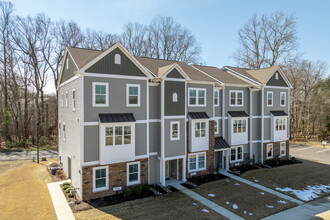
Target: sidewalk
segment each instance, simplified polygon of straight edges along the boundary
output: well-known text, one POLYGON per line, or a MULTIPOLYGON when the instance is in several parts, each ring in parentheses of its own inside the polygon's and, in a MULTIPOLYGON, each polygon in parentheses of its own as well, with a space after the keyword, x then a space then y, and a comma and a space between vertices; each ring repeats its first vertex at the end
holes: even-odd
POLYGON ((300 205, 304 204, 305 203, 297 199, 295 199, 282 193, 276 191, 263 186, 250 181, 232 174, 229 173, 224 170, 220 170, 220 174, 227 176, 231 178, 249 185, 256 188, 260 189, 264 191, 272 194, 282 198, 289 201, 296 203, 300 205))
POLYGON ((328 211, 330 211, 330 197, 326 197, 324 198, 318 199, 311 202, 300 205, 294 208, 289 209, 285 211, 277 213, 273 215, 272 215, 262 219, 264 220, 288 220, 286 219, 295 220, 307 220, 317 216, 322 213, 328 211))
MULTIPOLYGON (((10 152, 0 153, 0 161, 3 160, 32 160, 33 157, 37 158, 37 151, 24 151, 22 152, 10 152)), ((54 158, 58 156, 58 154, 57 150, 42 150, 44 151, 40 151, 39 154, 40 159, 44 157, 47 158, 54 158)))
POLYGON ((244 220, 244 218, 243 218, 215 203, 196 193, 191 190, 186 188, 187 187, 182 186, 180 182, 178 181, 175 183, 171 184, 172 186, 181 192, 194 199, 213 210, 223 216, 230 219, 240 220, 244 220))
POLYGON ((61 184, 65 182, 72 182, 69 180, 64 180, 66 181, 61 181, 47 184, 49 192, 53 202, 53 204, 56 214, 58 220, 75 220, 75 218, 67 201, 64 195, 62 189, 61 191, 60 184, 61 184))

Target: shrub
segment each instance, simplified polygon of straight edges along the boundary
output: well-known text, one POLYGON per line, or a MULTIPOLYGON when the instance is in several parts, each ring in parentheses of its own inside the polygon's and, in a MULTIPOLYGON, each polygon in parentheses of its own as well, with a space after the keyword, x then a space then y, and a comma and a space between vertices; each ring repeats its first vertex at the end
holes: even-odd
POLYGON ((72 189, 70 186, 69 188, 65 189, 66 194, 67 193, 70 193, 72 189))
POLYGON ((140 185, 138 185, 134 187, 134 191, 133 189, 135 195, 140 195, 142 192, 142 186, 140 185))
POLYGON ((63 189, 66 190, 68 188, 70 188, 70 185, 63 185, 63 189))
POLYGON ((46 161, 48 160, 44 157, 40 160, 42 161, 46 161))
POLYGON ((277 163, 275 159, 269 159, 265 161, 265 164, 272 167, 276 166, 277 163))
POLYGON ((133 192, 129 189, 125 189, 124 188, 123 193, 125 197, 130 197, 132 193, 133 192))
POLYGON ((291 160, 295 161, 297 159, 295 157, 291 157, 291 160))
POLYGON ((73 196, 70 192, 68 195, 69 198, 73 198, 74 196, 74 194, 73 196))
POLYGON ((64 181, 63 186, 68 185, 70 186, 70 183, 69 182, 65 182, 64 181))
POLYGON ((144 193, 149 191, 150 190, 150 186, 148 184, 144 184, 142 188, 142 190, 144 193))

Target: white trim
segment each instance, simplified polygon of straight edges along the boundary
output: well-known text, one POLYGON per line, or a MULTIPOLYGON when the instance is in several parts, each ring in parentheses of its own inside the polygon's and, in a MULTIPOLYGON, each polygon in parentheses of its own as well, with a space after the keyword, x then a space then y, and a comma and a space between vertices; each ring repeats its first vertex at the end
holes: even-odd
POLYGON ((140 159, 144 159, 149 157, 148 154, 144 154, 146 155, 141 155, 135 156, 136 161, 137 160, 140 159))
POLYGON ((184 119, 187 117, 184 115, 179 115, 175 116, 164 116, 164 119, 184 119))
POLYGON ((246 81, 250 83, 252 83, 256 85, 260 85, 262 84, 254 80, 252 80, 252 79, 241 74, 227 67, 224 67, 224 71, 226 69, 234 75, 238 75, 246 81))
POLYGON ((91 162, 86 162, 82 163, 82 166, 88 166, 99 165, 99 161, 89 161, 91 162))
POLYGON ((270 86, 267 85, 263 87, 265 88, 269 89, 267 88, 272 89, 283 89, 288 90, 291 88, 287 87, 274 86, 270 86))
MULTIPOLYGON (((167 157, 164 157, 164 160, 170 160, 181 159, 185 158, 185 155, 183 155, 179 156, 167 157)), ((160 159, 159 157, 158 159, 160 159)))
POLYGON ((229 90, 229 106, 232 107, 243 107, 244 105, 244 91, 242 90, 229 90), (238 98, 238 93, 242 93, 242 103, 241 105, 237 104, 238 98), (235 93, 235 104, 231 104, 231 93, 235 93))
POLYGON ((168 81, 176 81, 185 82, 186 80, 185 79, 173 78, 167 78, 163 80, 168 81))
POLYGON ((216 81, 222 85, 223 85, 225 84, 221 81, 208 74, 204 71, 201 70, 193 65, 190 66, 204 74, 210 78, 211 78, 216 81))
POLYGON ((109 190, 109 170, 108 166, 103 166, 99 167, 93 167, 93 192, 98 192, 102 191, 109 190), (96 170, 100 170, 102 169, 106 169, 106 174, 105 179, 106 177, 106 183, 105 187, 100 188, 96 188, 96 181, 95 176, 96 170))
POLYGON ((214 121, 216 124, 216 126, 214 126, 214 131, 215 129, 216 128, 217 128, 217 132, 214 132, 214 134, 219 134, 219 120, 218 119, 214 119, 214 121))
POLYGON ((273 107, 273 91, 267 91, 267 97, 266 95, 267 101, 266 99, 267 103, 267 107, 273 107), (268 95, 269 94, 271 94, 271 104, 268 103, 269 98, 268 95))
POLYGON ((263 151, 264 135, 264 86, 261 91, 261 149, 260 147, 261 151, 261 163, 263 164, 264 159, 263 156, 263 151))
POLYGON ((137 124, 141 124, 148 123, 148 120, 136 120, 135 123, 137 124))
POLYGON ((207 97, 207 93, 206 88, 195 88, 189 87, 188 90, 188 106, 191 107, 206 107, 207 97), (190 104, 190 92, 191 90, 195 90, 196 94, 195 101, 196 99, 196 104, 190 104), (199 91, 204 91, 204 104, 199 104, 199 91))
POLYGON ((243 161, 244 159, 244 150, 243 145, 238 145, 240 146, 232 146, 230 149, 230 156, 229 154, 230 158, 230 163, 234 163, 243 161), (235 160, 231 160, 231 150, 234 149, 235 149, 235 160), (238 157, 238 148, 241 148, 242 157, 241 159, 237 159, 238 157))
POLYGON ((280 142, 280 157, 286 156, 286 142, 280 142), (284 145, 284 154, 281 153, 281 147, 283 143, 284 145))
POLYGON ((109 107, 109 83, 103 82, 92 82, 92 106, 95 107, 109 107), (96 95, 95 92, 95 87, 96 85, 105 86, 106 86, 106 92, 105 96, 106 102, 105 104, 96 104, 95 101, 96 101, 95 96, 96 95))
POLYGON ((161 122, 161 119, 149 119, 149 123, 161 122))
POLYGON ((135 162, 127 163, 126 169, 128 170, 126 170, 127 176, 127 186, 136 185, 136 184, 140 184, 140 161, 135 162), (129 179, 129 167, 130 165, 134 165, 137 164, 138 166, 138 180, 133 182, 130 182, 129 179))
POLYGON ((286 105, 286 92, 280 92, 280 105, 281 107, 285 107, 286 105), (281 97, 283 93, 284 95, 284 105, 282 105, 281 101, 281 97))
POLYGON ((171 121, 170 124, 170 139, 171 141, 175 141, 180 140, 180 121, 171 121), (176 124, 177 124, 177 136, 175 139, 172 135, 173 129, 173 125, 176 124))
POLYGON ((108 74, 92 73, 83 73, 84 76, 91 77, 109 78, 123 79, 127 79, 142 80, 148 80, 148 78, 147 77, 137 76, 128 76, 124 75, 108 74))
MULTIPOLYGON (((58 82, 56 86, 57 90, 60 86, 60 83, 62 78, 64 67, 64 62, 62 62, 62 63, 59 76, 58 78, 58 82)), ((73 62, 76 67, 77 71, 79 69, 74 59, 73 59, 71 54, 67 48, 66 46, 65 50, 64 55, 63 57, 67 58, 67 54, 69 54, 73 62)), ((61 84, 67 83, 66 82, 68 81, 72 79, 70 79, 68 80, 61 84)))
MULTIPOLYGON (((80 118, 81 121, 80 126, 80 143, 81 141, 80 148, 80 160, 82 165, 79 167, 82 171, 82 167, 84 163, 84 123, 82 123, 84 120, 84 76, 81 76, 80 81, 80 105, 81 105, 80 109, 81 113, 80 118)), ((80 190, 81 196, 80 194, 82 200, 83 198, 83 188, 81 188, 80 190)), ((83 175, 80 175, 80 181, 83 182, 83 175)), ((100 147, 98 146, 97 146, 98 148, 100 147)))
POLYGON ((207 170, 206 169, 206 152, 200 152, 196 153, 192 153, 188 154, 188 173, 199 171, 207 170), (196 169, 191 170, 190 167, 190 157, 192 156, 196 156, 196 169), (203 168, 199 168, 199 155, 200 155, 203 154, 204 156, 204 166, 203 168))
POLYGON ((76 90, 74 87, 72 90, 72 111, 76 111, 76 90), (74 96, 73 98, 73 94, 74 92, 74 96))
POLYGON ((192 84, 206 84, 210 85, 211 84, 212 85, 216 82, 209 81, 205 81, 191 80, 187 80, 187 83, 192 84))
POLYGON ((120 65, 121 63, 121 55, 119 54, 115 54, 114 59, 114 64, 120 65))
POLYGON ((99 125, 99 124, 98 120, 97 122, 84 122, 83 125, 86 126, 95 126, 99 125))
POLYGON ((140 84, 126 84, 126 107, 140 107, 141 92, 140 91, 140 84), (137 104, 130 104, 129 101, 129 88, 132 87, 137 87, 138 89, 138 93, 137 98, 138 96, 138 100, 137 104))
POLYGON ((269 144, 267 144, 266 148, 267 154, 266 152, 267 158, 268 159, 272 159, 274 155, 273 153, 274 149, 273 148, 273 144, 271 143, 269 144), (268 150, 269 152, 268 147, 271 146, 272 150, 271 148, 271 154, 273 155, 269 156, 268 155, 268 150))
POLYGON ((62 87, 67 84, 79 78, 81 76, 78 75, 76 75, 72 77, 59 85, 58 88, 62 87))
POLYGON ((149 156, 154 156, 158 155, 158 152, 151 152, 150 151, 149 156))
POLYGON ((185 73, 183 69, 176 63, 176 64, 171 67, 161 78, 164 78, 162 79, 166 78, 166 80, 170 79, 172 81, 180 81, 191 80, 189 76, 185 73), (177 69, 177 70, 184 79, 174 78, 167 78, 167 75, 171 72, 172 72, 173 69, 177 69))

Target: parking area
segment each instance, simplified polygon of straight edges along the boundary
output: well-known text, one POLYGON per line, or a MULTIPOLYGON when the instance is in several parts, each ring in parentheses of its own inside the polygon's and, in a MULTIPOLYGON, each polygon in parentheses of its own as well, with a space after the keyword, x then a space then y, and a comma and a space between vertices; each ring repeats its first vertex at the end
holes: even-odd
POLYGON ((292 155, 294 157, 303 159, 316 162, 325 164, 329 165, 330 163, 330 148, 326 148, 303 145, 295 144, 290 144, 290 155, 292 155))

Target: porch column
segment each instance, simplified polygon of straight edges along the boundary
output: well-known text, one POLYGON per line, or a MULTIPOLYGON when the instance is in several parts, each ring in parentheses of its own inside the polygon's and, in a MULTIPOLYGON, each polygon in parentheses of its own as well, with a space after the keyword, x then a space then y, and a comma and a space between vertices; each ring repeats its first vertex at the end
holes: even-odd
POLYGON ((163 159, 162 158, 161 163, 162 168, 160 169, 162 169, 161 176, 161 183, 164 187, 166 183, 165 174, 165 160, 163 159))
POLYGON ((186 158, 182 158, 182 181, 184 181, 185 183, 186 179, 186 158))
POLYGON ((230 150, 232 149, 228 149, 226 152, 226 168, 227 172, 229 170, 229 166, 230 154, 230 150))

